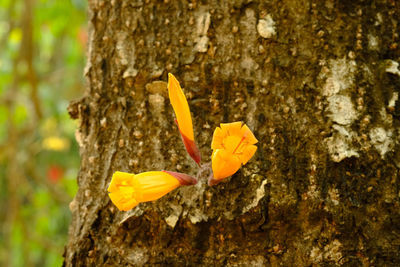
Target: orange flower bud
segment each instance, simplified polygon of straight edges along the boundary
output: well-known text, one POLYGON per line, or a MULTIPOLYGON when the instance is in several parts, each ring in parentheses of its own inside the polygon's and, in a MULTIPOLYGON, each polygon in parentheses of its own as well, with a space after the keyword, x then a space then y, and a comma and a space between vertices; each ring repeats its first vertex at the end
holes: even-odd
POLYGON ((198 165, 201 160, 200 153, 195 143, 193 129, 192 120, 188 103, 186 98, 181 88, 179 83, 175 77, 170 72, 168 75, 168 89, 170 101, 175 113, 176 117, 176 122, 178 126, 183 142, 188 153, 193 159, 198 165))
POLYGON ((185 174, 165 171, 153 171, 137 174, 133 174, 116 171, 113 176, 110 184, 108 188, 109 196, 112 202, 116 205, 119 210, 126 211, 132 209, 141 202, 153 201, 158 199, 181 185, 192 185, 197 183, 197 180, 185 174))
POLYGON ((214 178, 209 181, 210 185, 215 184, 219 181, 234 174, 240 167, 248 162, 255 153, 257 149, 255 145, 258 141, 247 125, 246 125, 241 122, 235 122, 231 123, 221 123, 220 126, 215 129, 212 141, 211 148, 213 149, 212 158, 212 169, 214 178))

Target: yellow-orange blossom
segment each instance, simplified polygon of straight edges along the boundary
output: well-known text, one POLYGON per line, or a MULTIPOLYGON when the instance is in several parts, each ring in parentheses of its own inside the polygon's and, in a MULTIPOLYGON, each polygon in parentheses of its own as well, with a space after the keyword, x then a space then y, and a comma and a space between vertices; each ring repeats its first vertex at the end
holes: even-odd
POLYGON ((219 180, 233 175, 240 167, 248 162, 257 150, 256 143, 258 142, 254 135, 247 126, 241 122, 235 122, 231 123, 221 123, 220 126, 215 129, 212 141, 211 148, 213 149, 212 158, 212 167, 214 179, 219 180))
POLYGON ((112 202, 116 205, 119 210, 126 211, 131 209, 142 202, 152 201, 160 198, 181 185, 192 185, 197 183, 197 180, 185 174, 166 171, 151 171, 138 174, 134 174, 116 171, 113 175, 112 180, 108 188, 109 196, 112 202))
POLYGON ((195 143, 194 138, 192 120, 188 103, 179 83, 175 77, 170 72, 168 75, 168 90, 170 101, 176 116, 176 122, 182 137, 183 142, 188 153, 198 165, 201 159, 200 153, 195 143))

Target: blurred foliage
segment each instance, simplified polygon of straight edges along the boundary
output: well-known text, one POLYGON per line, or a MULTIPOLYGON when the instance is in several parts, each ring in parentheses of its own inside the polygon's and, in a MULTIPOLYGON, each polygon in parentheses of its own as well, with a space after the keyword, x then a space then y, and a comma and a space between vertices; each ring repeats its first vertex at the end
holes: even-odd
POLYGON ((0 266, 61 266, 64 247, 67 241, 67 233, 71 215, 68 206, 77 190, 76 178, 79 166, 79 151, 73 135, 78 124, 69 118, 66 109, 70 100, 80 97, 83 93, 83 75, 85 47, 87 38, 86 23, 86 0, 1 0, 0 5, 0 266))

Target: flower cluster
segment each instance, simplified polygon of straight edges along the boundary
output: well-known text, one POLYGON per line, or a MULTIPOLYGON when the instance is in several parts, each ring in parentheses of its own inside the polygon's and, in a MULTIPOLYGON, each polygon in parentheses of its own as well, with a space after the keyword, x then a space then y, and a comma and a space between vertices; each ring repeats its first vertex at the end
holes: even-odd
MULTIPOLYGON (((110 199, 116 205, 119 210, 126 211, 131 209, 142 202, 153 201, 158 199, 180 186, 187 185, 196 185, 197 179, 186 174, 168 171, 152 171, 135 174, 126 173, 117 171, 114 174, 108 189, 110 199)), ((208 185, 215 185, 225 178, 231 176, 238 171, 240 167, 248 162, 256 152, 257 148, 255 144, 258 142, 254 135, 248 127, 241 122, 235 122, 231 123, 222 123, 214 131, 211 147, 213 151, 211 158, 212 174, 209 178, 208 185)), ((176 117, 175 121, 178 127, 184 145, 189 156, 200 166, 201 158, 200 152, 195 143, 192 120, 188 103, 178 81, 170 72, 168 75, 168 90, 170 101, 176 117)))

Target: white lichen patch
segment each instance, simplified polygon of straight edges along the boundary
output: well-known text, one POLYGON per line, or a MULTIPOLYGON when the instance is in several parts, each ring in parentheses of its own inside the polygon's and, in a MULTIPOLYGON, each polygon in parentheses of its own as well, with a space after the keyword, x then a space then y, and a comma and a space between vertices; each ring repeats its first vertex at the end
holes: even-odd
POLYGON ((368 40, 368 49, 371 50, 378 51, 379 49, 379 45, 378 40, 374 35, 370 34, 367 36, 368 40))
POLYGON ((384 122, 385 125, 392 125, 393 121, 393 116, 387 112, 385 107, 382 107, 379 112, 380 118, 382 122, 384 122))
POLYGON ((197 52, 203 53, 207 52, 209 39, 207 36, 207 34, 211 21, 211 16, 209 12, 204 10, 202 10, 197 15, 196 22, 196 26, 195 45, 194 50, 197 52))
POLYGON ((309 178, 309 183, 308 188, 304 199, 312 198, 310 199, 316 199, 320 197, 320 192, 319 187, 318 187, 314 176, 312 175, 310 175, 309 178))
POLYGON ((383 22, 383 17, 381 13, 379 11, 376 15, 376 20, 374 24, 376 26, 378 26, 382 24, 383 22))
POLYGON ((123 78, 126 78, 131 77, 133 78, 137 76, 138 70, 134 68, 135 62, 135 56, 134 58, 135 52, 135 47, 133 42, 129 41, 129 39, 128 35, 124 32, 120 32, 115 36, 117 36, 117 40, 115 48, 118 56, 119 61, 122 66, 126 66, 126 69, 123 74, 123 78))
POLYGON ((207 11, 202 11, 197 14, 196 25, 196 31, 198 36, 202 36, 207 35, 207 32, 209 28, 211 21, 211 16, 209 12, 207 11))
POLYGON ((203 203, 205 189, 207 185, 205 179, 200 179, 195 186, 185 187, 180 188, 180 194, 185 204, 190 209, 185 209, 182 213, 182 217, 188 217, 192 224, 195 224, 199 222, 208 220, 208 216, 200 206, 199 208, 199 203, 203 203))
POLYGON ((259 66, 255 60, 251 57, 247 55, 245 55, 241 61, 240 63, 240 67, 244 70, 247 75, 250 75, 252 71, 253 71, 259 68, 259 66))
POLYGON ((117 41, 116 46, 115 48, 119 58, 122 65, 127 65, 129 61, 130 56, 130 52, 127 46, 126 45, 127 34, 123 32, 119 32, 118 34, 117 32, 117 41))
POLYGON ((334 131, 331 137, 326 138, 325 141, 330 155, 333 161, 339 162, 345 158, 354 156, 359 157, 358 150, 353 144, 356 133, 353 132, 351 128, 352 124, 358 119, 360 114, 356 109, 350 96, 351 91, 354 89, 354 80, 356 68, 356 61, 345 58, 334 60, 329 60, 327 66, 323 67, 319 78, 325 81, 322 87, 321 94, 326 97, 327 105, 327 115, 334 123, 333 127, 334 131))
POLYGON ((246 8, 244 14, 245 15, 241 18, 240 23, 241 34, 246 38, 246 42, 244 43, 252 43, 252 41, 256 41, 257 37, 257 33, 255 31, 257 21, 256 14, 255 10, 251 8, 246 8))
POLYGON ((342 259, 342 254, 341 249, 342 245, 339 240, 335 239, 330 243, 325 246, 324 246, 322 250, 321 249, 317 247, 313 247, 310 253, 310 257, 311 261, 315 263, 319 263, 325 260, 332 261, 333 261, 337 264, 340 264, 340 260, 342 259))
POLYGON ((195 42, 196 42, 194 49, 194 50, 198 52, 203 53, 207 52, 208 48, 208 46, 209 38, 207 36, 201 36, 197 38, 195 42))
POLYGON ((81 148, 84 147, 84 144, 86 141, 82 133, 78 128, 75 132, 75 138, 80 148, 81 146, 81 148))
POLYGON ((172 212, 169 216, 165 218, 166 223, 171 227, 174 228, 182 212, 182 206, 178 205, 170 205, 172 212))
POLYGON ((337 189, 335 188, 329 188, 328 193, 329 197, 331 201, 335 206, 339 204, 340 197, 337 189))
POLYGON ((334 124, 332 127, 333 129, 337 131, 337 133, 344 137, 350 141, 355 137, 355 133, 350 129, 347 127, 342 126, 340 125, 334 124))
POLYGON ((317 247, 313 247, 311 251, 309 256, 312 262, 316 263, 320 263, 322 260, 323 254, 322 256, 322 251, 317 247))
POLYGON ((375 148, 380 154, 383 159, 385 155, 385 154, 390 151, 393 147, 394 146, 394 142, 392 136, 393 136, 393 132, 391 129, 387 130, 381 127, 375 127, 377 128, 372 128, 369 133, 369 138, 370 136, 371 141, 375 148))
POLYGON ((263 180, 259 188, 257 188, 254 199, 253 200, 250 204, 246 206, 242 209, 242 213, 245 213, 251 209, 257 206, 259 202, 265 195, 265 186, 267 182, 267 179, 263 180))
POLYGON ((165 101, 164 97, 159 94, 152 94, 150 95, 149 96, 149 103, 152 109, 151 109, 153 114, 157 116, 160 116, 164 109, 164 101, 165 101))
POLYGON ((206 221, 208 220, 208 216, 200 210, 199 209, 195 209, 193 213, 191 213, 188 215, 189 219, 190 220, 192 224, 194 224, 198 223, 202 221, 206 221))
POLYGON ((394 108, 399 98, 399 93, 397 92, 393 92, 392 96, 388 103, 388 107, 390 108, 394 108))
POLYGON ((358 117, 358 113, 355 109, 350 97, 345 95, 333 95, 327 98, 329 104, 328 107, 328 111, 330 112, 329 116, 332 120, 333 121, 341 125, 349 125, 353 123, 358 117))
POLYGON ((132 67, 132 66, 130 67, 129 67, 125 70, 123 74, 123 78, 125 79, 129 77, 136 77, 138 73, 138 70, 132 67))
POLYGON ((341 249, 342 245, 339 240, 336 239, 324 247, 324 258, 330 261, 334 261, 337 264, 339 264, 341 259, 342 259, 342 254, 341 249))
POLYGON ((146 250, 146 249, 136 246, 135 246, 125 252, 130 252, 124 255, 125 259, 129 261, 132 264, 136 266, 143 266, 149 259, 149 251, 146 250))
POLYGON ((328 97, 339 93, 344 91, 352 86, 354 82, 354 76, 356 68, 356 62, 353 60, 349 60, 345 58, 334 60, 329 60, 329 67, 325 74, 323 70, 320 75, 320 78, 326 78, 325 83, 322 89, 322 94, 328 97))
POLYGON ((399 68, 399 63, 395 61, 391 60, 386 60, 385 62, 387 65, 385 71, 386 69, 386 72, 394 74, 400 76, 400 72, 398 66, 399 68))
POLYGON ((229 220, 233 220, 235 217, 233 213, 231 213, 233 212, 229 210, 227 211, 226 211, 223 213, 224 217, 228 219, 229 220))
POLYGON ((325 139, 326 144, 330 155, 333 161, 338 162, 348 157, 353 157, 351 156, 359 157, 359 154, 352 144, 354 136, 354 133, 343 127, 337 126, 340 130, 339 131, 335 131, 331 137, 325 139))
POLYGON ((264 38, 270 38, 276 34, 275 23, 270 15, 268 14, 266 17, 259 20, 257 26, 257 30, 260 36, 264 38))

